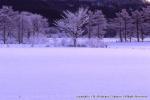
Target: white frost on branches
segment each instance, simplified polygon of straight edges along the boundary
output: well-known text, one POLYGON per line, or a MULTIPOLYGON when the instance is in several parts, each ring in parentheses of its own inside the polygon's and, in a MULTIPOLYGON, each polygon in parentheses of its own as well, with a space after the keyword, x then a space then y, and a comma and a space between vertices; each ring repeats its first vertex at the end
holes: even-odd
POLYGON ((77 46, 77 42, 76 44, 77 40, 76 39, 83 34, 85 30, 84 29, 85 24, 89 23, 88 22, 88 17, 87 13, 88 9, 81 8, 80 7, 78 11, 74 13, 75 12, 65 11, 64 14, 63 19, 57 20, 55 23, 55 24, 61 31, 65 31, 67 35, 71 36, 73 38, 74 42, 74 46, 77 46))

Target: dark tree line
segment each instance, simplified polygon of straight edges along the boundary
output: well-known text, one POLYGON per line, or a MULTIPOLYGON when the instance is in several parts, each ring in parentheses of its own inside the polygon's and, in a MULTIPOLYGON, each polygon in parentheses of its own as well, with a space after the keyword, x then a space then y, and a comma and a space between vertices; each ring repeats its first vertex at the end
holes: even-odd
POLYGON ((3 42, 4 44, 9 43, 26 43, 26 41, 30 41, 30 43, 33 43, 33 41, 38 41, 43 37, 47 38, 48 34, 52 35, 50 34, 56 33, 60 38, 70 37, 74 40, 73 41, 74 46, 77 46, 77 39, 80 38, 89 38, 89 40, 93 38, 98 38, 96 39, 101 40, 109 29, 114 30, 117 36, 118 37, 119 37, 121 42, 126 42, 131 41, 136 38, 138 42, 143 41, 144 41, 144 39, 150 35, 150 6, 144 7, 140 10, 134 10, 122 9, 120 12, 116 13, 116 17, 112 18, 107 18, 103 11, 101 10, 91 10, 87 8, 80 8, 74 12, 75 11, 64 11, 61 19, 55 20, 54 27, 49 26, 48 19, 38 14, 34 14, 30 12, 21 12, 15 11, 11 8, 13 7, 3 6, 0 10, 0 38, 3 42), (52 33, 52 29, 56 31, 52 33))
POLYGON ((150 6, 142 8, 142 10, 140 10, 130 11, 130 13, 125 9, 124 9, 116 14, 116 17, 112 19, 110 19, 109 24, 110 22, 109 28, 111 28, 116 31, 116 32, 119 37, 121 42, 126 41, 124 42, 130 41, 131 43, 132 38, 136 38, 138 42, 143 41, 144 41, 144 38, 149 36, 150 34, 150 11, 149 13, 150 9, 150 6))

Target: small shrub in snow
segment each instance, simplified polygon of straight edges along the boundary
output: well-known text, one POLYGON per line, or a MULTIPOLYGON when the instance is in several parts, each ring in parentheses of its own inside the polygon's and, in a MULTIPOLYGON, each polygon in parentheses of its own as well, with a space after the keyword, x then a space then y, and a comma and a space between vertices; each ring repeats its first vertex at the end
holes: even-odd
POLYGON ((88 47, 96 47, 96 48, 100 47, 105 48, 107 46, 101 39, 97 38, 92 38, 88 40, 88 47))
POLYGON ((32 43, 33 47, 36 43, 36 45, 39 44, 47 44, 48 43, 48 39, 45 35, 39 34, 40 35, 30 37, 29 39, 29 43, 32 43))

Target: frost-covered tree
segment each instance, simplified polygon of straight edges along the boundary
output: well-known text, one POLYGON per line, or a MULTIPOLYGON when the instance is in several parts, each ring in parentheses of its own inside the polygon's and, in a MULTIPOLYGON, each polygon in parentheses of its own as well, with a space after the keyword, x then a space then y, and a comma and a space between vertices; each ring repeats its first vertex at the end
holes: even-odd
POLYGON ((146 35, 150 35, 150 6, 149 6, 145 8, 144 7, 142 12, 143 14, 143 22, 141 26, 142 37, 141 35, 142 41, 143 41, 145 33, 146 35))
POLYGON ((145 21, 150 23, 150 6, 146 6, 148 7, 143 8, 143 14, 145 21))
POLYGON ((131 41, 131 38, 132 32, 131 28, 133 25, 132 26, 132 21, 131 17, 127 11, 126 9, 122 9, 122 11, 116 15, 119 17, 121 17, 123 24, 123 36, 126 43, 129 36, 131 41))
POLYGON ((94 34, 95 33, 97 34, 95 35, 99 38, 103 38, 106 31, 105 30, 107 27, 107 21, 104 15, 101 10, 97 10, 92 14, 91 19, 89 23, 92 25, 93 30, 95 30, 94 34))
POLYGON ((131 39, 133 35, 133 28, 132 30, 133 26, 133 22, 131 17, 127 11, 126 9, 122 9, 120 12, 116 13, 116 18, 112 19, 111 18, 110 25, 109 26, 117 32, 117 36, 121 37, 120 38, 120 41, 123 42, 123 41, 127 42, 129 38, 131 42, 131 39))
POLYGON ((40 34, 46 35, 46 31, 47 31, 49 27, 48 22, 48 20, 42 16, 41 15, 33 14, 29 12, 23 12, 19 13, 17 17, 15 19, 16 23, 15 21, 16 31, 16 35, 15 35, 18 41, 18 43, 23 43, 23 40, 28 40, 33 39, 33 37, 35 38, 39 36, 43 36, 40 34))
POLYGON ((31 36, 33 38, 35 35, 40 37, 41 36, 45 36, 47 31, 48 31, 49 27, 48 20, 42 16, 37 14, 35 14, 28 12, 18 12, 13 10, 12 7, 4 6, 0 9, 0 36, 2 41, 3 39, 4 44, 8 42, 10 43, 11 42, 12 44, 12 40, 16 41, 17 40, 19 44, 24 42, 24 39, 30 39, 31 36))
POLYGON ((109 29, 111 29, 115 30, 117 36, 119 36, 120 40, 120 42, 123 42, 123 21, 119 13, 119 16, 118 16, 115 18, 109 20, 109 29))
POLYGON ((88 17, 89 15, 87 27, 88 31, 87 29, 88 33, 88 38, 90 39, 92 36, 91 31, 92 33, 92 20, 93 12, 92 11, 88 11, 88 17))
POLYGON ((32 28, 34 34, 32 35, 37 35, 41 33, 45 34, 48 29, 49 25, 48 24, 48 19, 47 19, 40 15, 36 14, 35 14, 31 16, 31 20, 32 26, 33 30, 32 28))
POLYGON ((88 9, 80 8, 79 9, 79 10, 74 13, 75 12, 65 11, 64 14, 63 19, 62 19, 55 21, 55 25, 61 30, 66 32, 68 34, 73 38, 74 46, 75 48, 77 45, 77 38, 83 34, 85 30, 84 29, 85 24, 89 23, 88 22, 88 13, 87 15, 88 9))
POLYGON ((11 7, 3 6, 1 10, 0 8, 0 31, 2 35, 3 39, 2 38, 4 45, 6 43, 7 39, 7 37, 11 34, 13 29, 14 29, 14 19, 15 13, 11 7))
POLYGON ((136 10, 132 12, 132 16, 134 27, 134 28, 136 35, 137 41, 140 42, 141 32, 141 30, 142 26, 141 28, 143 21, 142 12, 137 10, 136 10))
MULTIPOLYGON (((46 39, 47 32, 49 29, 48 19, 43 17, 43 16, 36 14, 35 14, 31 16, 31 22, 30 20, 32 29, 32 35, 30 35, 31 42, 32 41, 34 41, 34 43, 39 43, 43 41, 45 40, 43 39, 46 39)), ((29 35, 28 36, 29 38, 29 35)))
POLYGON ((16 37, 18 41, 19 45, 21 42, 22 44, 25 36, 26 36, 27 32, 29 32, 30 31, 31 33, 31 26, 32 28, 31 23, 30 17, 31 13, 26 12, 22 12, 19 14, 18 15, 16 18, 16 37))

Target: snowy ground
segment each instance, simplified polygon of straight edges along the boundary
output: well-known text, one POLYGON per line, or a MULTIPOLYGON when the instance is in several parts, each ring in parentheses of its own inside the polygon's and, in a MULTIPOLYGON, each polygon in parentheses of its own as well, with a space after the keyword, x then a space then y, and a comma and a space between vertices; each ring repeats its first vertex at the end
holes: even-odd
POLYGON ((80 48, 76 49, 68 48, 10 48, 1 48, 0 51, 0 100, 150 100, 149 95, 150 97, 150 53, 149 49, 116 49, 112 48, 106 49, 94 49, 80 48), (96 98, 88 97, 93 95, 98 96, 123 96, 128 95, 133 96, 137 95, 138 96, 148 96, 143 98, 117 98, 119 99, 110 98, 104 99, 100 98, 96 98), (80 98, 77 96, 89 96, 86 98, 80 98))
POLYGON ((135 42, 138 40, 134 39, 133 38, 132 42, 123 42, 122 44, 118 38, 105 38, 103 39, 104 43, 109 47, 107 48, 123 48, 138 49, 150 49, 150 38, 147 38, 143 41, 145 42, 135 42))

